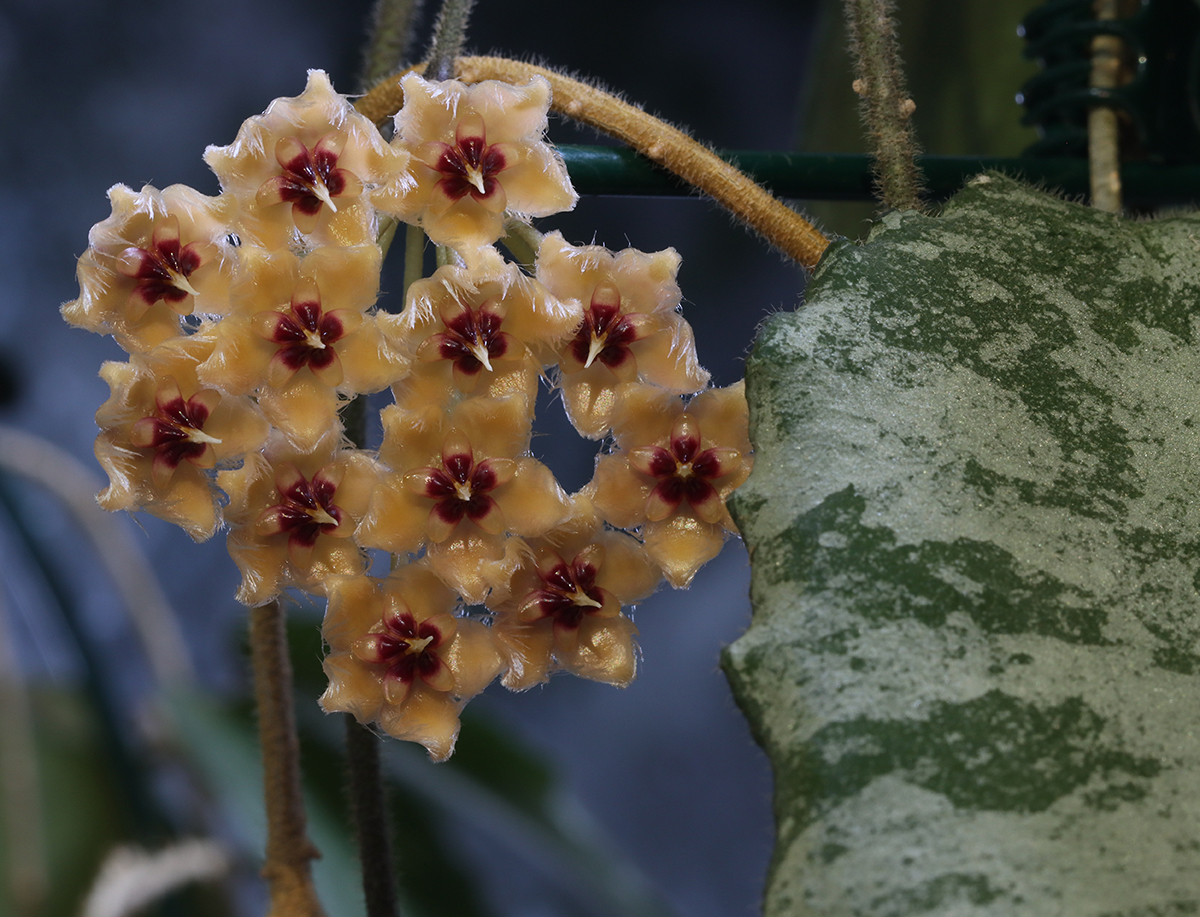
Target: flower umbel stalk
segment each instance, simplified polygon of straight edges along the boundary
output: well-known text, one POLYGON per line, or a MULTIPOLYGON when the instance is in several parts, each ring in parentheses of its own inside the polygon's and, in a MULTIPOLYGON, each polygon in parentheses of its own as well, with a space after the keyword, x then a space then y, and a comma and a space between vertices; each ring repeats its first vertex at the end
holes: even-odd
POLYGON ((878 196, 887 209, 922 210, 921 193, 923 180, 915 162, 917 147, 910 119, 916 105, 907 94, 899 56, 893 0, 844 0, 851 53, 855 66, 854 90, 860 97, 860 109, 875 159, 874 169, 878 196))
MULTIPOLYGON (((386 814, 387 791, 381 774, 379 756, 379 739, 369 727, 359 724, 352 715, 344 715, 347 764, 347 789, 359 856, 367 917, 397 917, 397 908, 391 843, 386 814)), ((343 409, 346 436, 357 448, 363 448, 366 441, 367 401, 361 394, 343 409)))
POLYGON ((387 822, 386 791, 381 775, 379 759, 379 739, 371 729, 358 723, 352 715, 343 714, 345 724, 351 810, 356 829, 367 917, 397 917, 397 908, 392 865, 392 850, 387 822))
MULTIPOLYGON (((1088 115, 1088 142, 1092 207, 1106 212, 1118 213, 1121 209, 1120 149, 1117 112, 1109 106, 1099 105, 1090 109, 1088 115)), ((1117 36, 1100 34, 1092 39, 1092 65, 1090 77, 1090 87, 1098 89, 1112 89, 1119 85, 1123 44, 1117 36)), ((1093 5, 1097 21, 1113 21, 1119 17, 1119 0, 1095 0, 1093 5)))
POLYGON ((306 817, 301 790, 298 743, 292 697, 292 672, 288 654, 284 613, 278 600, 250 610, 250 638, 263 766, 268 833, 263 874, 269 885, 271 906, 268 917, 326 917, 317 898, 311 872, 311 861, 321 855, 306 834, 306 817))
MULTIPOLYGON (((620 139, 717 201, 741 222, 764 237, 773 246, 808 269, 812 270, 831 241, 801 216, 737 169, 683 132, 600 89, 543 67, 498 57, 462 57, 458 63, 458 77, 470 83, 491 79, 521 85, 537 75, 545 78, 553 88, 551 109, 620 139)), ((377 85, 355 104, 359 111, 377 123, 400 109, 404 96, 397 82, 390 78, 377 85)))
POLYGON ((519 219, 507 216, 504 223, 505 234, 500 241, 517 262, 527 268, 533 268, 536 262, 542 239, 542 234, 531 225, 519 219))
POLYGON ((455 63, 461 53, 465 38, 467 24, 474 4, 474 0, 444 0, 434 32, 431 52, 427 62, 425 72, 430 80, 445 80, 454 77, 455 63))
POLYGON ((411 42, 414 25, 423 5, 423 0, 376 0, 372 16, 368 45, 364 52, 361 86, 366 89, 386 76, 402 68, 406 52, 411 42))

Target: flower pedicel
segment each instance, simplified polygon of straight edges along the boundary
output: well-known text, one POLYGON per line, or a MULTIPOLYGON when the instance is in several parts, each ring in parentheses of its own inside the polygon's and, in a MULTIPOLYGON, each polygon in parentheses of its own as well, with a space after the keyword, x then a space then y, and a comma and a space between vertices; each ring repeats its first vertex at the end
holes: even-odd
POLYGON ((557 669, 623 687, 635 676, 635 628, 626 611, 661 582, 684 587, 734 528, 724 501, 749 472, 751 459, 742 386, 707 391, 690 328, 679 313, 678 255, 571 246, 557 233, 544 237, 532 277, 494 248, 506 217, 546 216, 573 207, 577 200, 560 157, 545 140, 550 87, 540 76, 525 86, 402 78, 405 99, 391 144, 316 70, 304 90, 245 122, 233 143, 204 153, 223 190, 215 199, 182 187, 110 190, 113 216, 94 227, 78 269, 80 297, 62 307, 69 323, 113 336, 130 358, 101 368, 113 392, 99 411, 96 452, 111 481, 99 499, 107 509, 147 509, 203 540, 227 524, 229 549, 243 575, 238 600, 256 606, 293 587, 326 597, 327 689, 320 703, 424 746, 437 761, 453 752, 462 706, 497 676, 514 691, 540 683, 557 669), (615 440, 587 487, 569 497, 529 449, 538 383, 555 379, 574 426, 585 437, 615 440), (413 283, 398 316, 378 308, 381 227, 388 218, 414 223, 454 254, 432 277, 413 283), (378 453, 347 445, 340 411, 351 398, 390 388, 378 453), (369 547, 393 554, 390 574, 371 576, 369 547))

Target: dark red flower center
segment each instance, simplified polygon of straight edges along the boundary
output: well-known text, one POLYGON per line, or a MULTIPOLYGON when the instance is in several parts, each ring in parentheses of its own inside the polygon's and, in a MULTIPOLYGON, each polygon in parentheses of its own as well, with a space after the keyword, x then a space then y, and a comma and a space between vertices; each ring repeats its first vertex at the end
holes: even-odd
POLYGON ((584 616, 603 608, 605 601, 605 591, 595 585, 597 568, 584 557, 578 557, 569 563, 559 557, 555 557, 556 562, 538 569, 538 575, 544 586, 526 598, 525 605, 535 604, 543 617, 553 618, 555 627, 571 630, 578 628, 584 616))
POLYGON ((329 366, 336 358, 336 351, 333 345, 344 337, 345 329, 341 320, 334 314, 323 312, 319 299, 305 301, 293 301, 288 312, 278 312, 269 340, 280 345, 279 351, 280 358, 289 369, 295 371, 307 365, 316 370, 329 366))
POLYGON ((498 182, 497 175, 510 165, 502 148, 488 145, 480 122, 478 134, 459 134, 454 144, 444 144, 444 148, 434 167, 442 176, 439 182, 442 191, 454 202, 469 194, 476 201, 490 197, 496 190, 498 182))
POLYGON ((212 411, 210 405, 215 392, 206 391, 186 400, 180 395, 156 403, 156 414, 142 419, 134 425, 132 439, 135 445, 156 450, 155 462, 174 470, 183 460, 199 461, 217 440, 202 433, 204 425, 212 411))
POLYGON ((440 358, 453 361, 461 373, 473 376, 485 367, 491 371, 491 361, 503 358, 509 351, 508 335, 500 331, 504 318, 485 304, 474 310, 468 307, 445 323, 446 332, 435 336, 440 358))
POLYGON ((340 143, 327 143, 324 137, 311 151, 298 140, 291 138, 291 142, 278 157, 282 172, 274 185, 282 201, 294 203, 305 214, 317 214, 324 204, 328 203, 336 210, 330 199, 343 195, 347 184, 345 171, 337 167, 340 154, 340 143))
POLYGON ((718 493, 709 480, 722 476, 726 472, 717 453, 712 449, 700 450, 700 436, 693 434, 671 436, 669 448, 657 447, 645 469, 650 475, 658 479, 653 491, 666 503, 676 507, 684 499, 694 507, 711 499, 718 493))
POLYGON ((614 288, 605 285, 594 292, 590 306, 584 311, 583 321, 570 345, 573 357, 586 367, 597 361, 612 369, 622 365, 630 356, 629 345, 640 338, 637 327, 621 310, 620 296, 614 288))
POLYGON ((443 641, 443 636, 438 627, 428 621, 417 623, 411 611, 385 617, 383 630, 377 636, 374 644, 376 661, 384 665, 389 676, 409 684, 418 676, 429 681, 444 664, 436 651, 443 641))
POLYGON ((161 300, 174 305, 197 293, 188 278, 204 263, 203 246, 197 243, 181 244, 177 218, 169 217, 156 227, 148 247, 131 246, 125 249, 120 260, 119 271, 135 281, 133 293, 148 307, 161 300))
POLYGON ((273 517, 277 531, 288 534, 289 542, 306 547, 312 546, 320 535, 333 532, 341 525, 344 515, 343 510, 332 502, 338 485, 318 472, 309 480, 297 471, 293 478, 280 488, 280 503, 269 508, 263 515, 273 517))
POLYGON ((487 458, 475 464, 471 451, 443 456, 442 468, 426 468, 425 495, 437 502, 433 510, 445 523, 452 526, 466 518, 478 523, 492 512, 496 502, 488 495, 501 483, 487 458))

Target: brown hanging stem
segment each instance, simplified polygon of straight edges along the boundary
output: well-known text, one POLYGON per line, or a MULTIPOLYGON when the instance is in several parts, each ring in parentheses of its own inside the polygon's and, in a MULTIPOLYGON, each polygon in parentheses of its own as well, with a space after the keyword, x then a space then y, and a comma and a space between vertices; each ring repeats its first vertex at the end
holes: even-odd
POLYGON ((860 97, 860 109, 872 148, 877 192, 881 202, 887 209, 924 210, 921 198, 923 178, 916 164, 917 145, 911 119, 916 106, 907 91, 900 59, 893 0, 845 0, 848 33, 855 70, 854 90, 860 97))
POLYGON ((288 652, 284 613, 278 600, 250 610, 250 642, 258 715, 259 740, 262 752, 267 825, 266 861, 262 872, 269 885, 271 905, 268 917, 325 917, 312 881, 311 861, 321 855, 306 834, 306 818, 301 789, 299 751, 292 697, 292 672, 288 652))
MULTIPOLYGON (((767 241, 806 268, 813 269, 831 241, 795 211, 785 205, 750 178, 681 131, 598 88, 543 67, 498 57, 465 57, 458 60, 457 75, 467 82, 498 80, 516 84, 525 83, 535 76, 542 76, 551 84, 555 111, 619 139, 717 201, 742 222, 763 236, 767 241)), ((396 112, 403 105, 403 94, 396 78, 390 78, 377 85, 355 104, 360 112, 378 123, 396 112)))
MULTIPOLYGON (((1119 123, 1116 111, 1108 106, 1093 106, 1088 113, 1088 141, 1090 182, 1092 206, 1099 210, 1112 213, 1120 213, 1122 193, 1120 171, 1119 123)), ((1092 40, 1092 66, 1089 83, 1092 88, 1111 89, 1120 85, 1123 43, 1116 35, 1098 34, 1092 40)), ((1096 0, 1093 4, 1096 20, 1113 21, 1119 17, 1119 0, 1096 0)))

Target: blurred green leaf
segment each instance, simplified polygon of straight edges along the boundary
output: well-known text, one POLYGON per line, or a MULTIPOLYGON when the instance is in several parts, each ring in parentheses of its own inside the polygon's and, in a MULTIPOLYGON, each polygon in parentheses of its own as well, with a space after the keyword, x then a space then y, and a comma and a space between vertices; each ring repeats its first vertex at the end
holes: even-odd
POLYGON ((783 915, 1182 914, 1200 910, 1200 807, 1194 803, 1200 775, 1200 614, 1200 502, 1195 497, 1200 438, 1200 215, 1150 222, 1125 220, 1055 199, 998 176, 976 178, 936 219, 904 212, 886 216, 865 245, 837 244, 821 262, 802 312, 773 317, 758 340, 746 374, 757 467, 732 504, 752 557, 753 624, 724 659, 735 693, 775 766, 778 837, 765 913, 783 915))
MULTIPOLYGON (((115 844, 127 841, 132 828, 126 812, 122 811, 119 785, 108 766, 105 744, 89 704, 80 692, 40 685, 29 692, 43 823, 42 828, 48 878, 47 897, 38 917, 64 917, 77 913, 105 854, 115 844)), ((19 915, 8 881, 0 881, 0 915, 19 915)), ((8 860, 3 844, 7 832, 0 832, 0 875, 8 878, 8 860)))
MULTIPOLYGON (((263 796, 261 761, 253 719, 233 705, 222 705, 197 693, 179 691, 170 696, 169 709, 182 750, 239 835, 246 850, 256 857, 265 849, 266 823, 263 796)), ((327 806, 317 802, 306 780, 306 800, 310 836, 323 855, 313 864, 314 880, 329 917, 360 917, 364 912, 358 865, 345 828, 327 806)))

